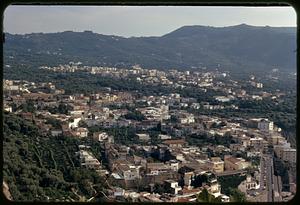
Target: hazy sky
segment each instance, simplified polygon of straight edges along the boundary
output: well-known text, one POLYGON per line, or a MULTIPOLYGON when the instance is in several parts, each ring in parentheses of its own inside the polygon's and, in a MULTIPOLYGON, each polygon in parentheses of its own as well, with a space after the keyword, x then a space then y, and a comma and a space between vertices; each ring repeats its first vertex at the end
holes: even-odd
POLYGON ((296 26, 296 13, 292 7, 197 7, 153 6, 142 7, 132 6, 10 6, 5 10, 4 17, 4 31, 6 32, 19 34, 37 32, 59 32, 69 30, 78 31, 91 30, 96 33, 118 35, 127 37, 134 36, 159 36, 170 32, 182 26, 187 25, 229 26, 244 23, 251 25, 256 25, 263 26, 267 25, 272 26, 296 26))

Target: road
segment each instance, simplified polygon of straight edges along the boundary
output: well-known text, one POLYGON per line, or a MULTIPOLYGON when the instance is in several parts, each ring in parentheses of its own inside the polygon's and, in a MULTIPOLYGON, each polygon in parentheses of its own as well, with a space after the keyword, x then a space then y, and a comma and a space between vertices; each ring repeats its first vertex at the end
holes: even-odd
POLYGON ((273 202, 273 185, 274 187, 273 182, 273 159, 271 155, 267 154, 262 154, 261 157, 260 170, 261 174, 260 179, 260 193, 262 193, 264 189, 265 190, 267 191, 267 199, 266 197, 267 202, 273 202))
POLYGON ((274 201, 274 181, 273 174, 274 170, 273 163, 273 158, 270 156, 268 156, 269 161, 268 159, 267 164, 268 164, 267 167, 268 167, 267 170, 268 170, 267 174, 267 178, 269 179, 267 183, 268 187, 268 197, 269 201, 275 202, 274 201))
POLYGON ((282 201, 282 198, 280 192, 280 181, 278 176, 273 175, 274 177, 274 201, 277 202, 282 201))
POLYGON ((264 183, 266 185, 267 195, 267 201, 270 202, 275 202, 282 201, 281 195, 280 192, 281 191, 280 186, 280 181, 277 176, 274 175, 274 169, 273 156, 270 154, 266 154, 262 156, 261 169, 261 178, 260 180, 261 184, 260 191, 262 191, 264 187, 264 183))
POLYGON ((262 153, 261 152, 260 167, 260 187, 259 192, 262 193, 265 188, 263 187, 265 187, 264 182, 264 178, 266 174, 265 169, 265 158, 264 158, 262 153))

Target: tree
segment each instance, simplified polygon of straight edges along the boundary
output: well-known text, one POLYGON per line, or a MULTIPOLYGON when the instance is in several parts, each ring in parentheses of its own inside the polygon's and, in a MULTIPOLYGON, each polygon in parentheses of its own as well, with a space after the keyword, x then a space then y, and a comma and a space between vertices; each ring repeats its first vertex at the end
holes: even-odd
POLYGON ((134 112, 130 112, 125 115, 126 120, 127 119, 140 121, 145 120, 145 118, 143 114, 141 112, 137 111, 132 111, 134 112))
POLYGON ((166 190, 164 185, 162 184, 155 184, 154 188, 154 192, 160 194, 165 193, 165 189, 166 190))
POLYGON ((177 118, 173 115, 171 115, 170 122, 174 123, 178 123, 179 122, 177 118))
POLYGON ((211 128, 218 128, 218 124, 215 122, 213 122, 210 127, 211 128))
POLYGON ((192 186, 197 187, 201 187, 202 185, 202 183, 207 183, 208 181, 208 175, 206 174, 200 174, 202 175, 197 175, 193 181, 192 182, 192 186))
POLYGON ((80 122, 79 120, 79 125, 78 123, 79 127, 83 127, 87 128, 88 126, 86 122, 82 120, 80 122))
POLYGON ((229 189, 230 195, 229 193, 230 197, 230 201, 235 202, 245 202, 247 201, 246 198, 245 194, 238 189, 234 188, 235 189, 231 188, 229 189))
POLYGON ((20 110, 21 108, 23 112, 31 112, 31 113, 35 112, 36 108, 35 109, 34 102, 31 100, 27 100, 25 104, 22 104, 19 108, 20 110))
POLYGON ((60 114, 68 114, 68 111, 72 109, 73 108, 69 105, 62 103, 60 103, 57 109, 60 114))
POLYGON ((47 120, 47 124, 51 124, 54 128, 61 129, 62 125, 61 127, 61 122, 58 120, 54 118, 48 118, 47 120))
POLYGON ((246 179, 246 176, 234 175, 231 175, 227 176, 220 176, 218 177, 218 181, 220 184, 222 188, 222 193, 227 194, 225 195, 230 195, 230 190, 238 187, 240 183, 246 179))
POLYGON ((215 203, 222 202, 221 199, 222 198, 217 197, 217 198, 213 196, 215 195, 210 194, 206 188, 197 196, 197 201, 200 202, 204 202, 215 203))

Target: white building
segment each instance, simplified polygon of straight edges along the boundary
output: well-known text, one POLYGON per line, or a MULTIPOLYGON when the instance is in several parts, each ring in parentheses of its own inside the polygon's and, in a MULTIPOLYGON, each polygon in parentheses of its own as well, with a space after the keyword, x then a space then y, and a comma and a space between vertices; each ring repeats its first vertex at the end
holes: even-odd
POLYGON ((12 106, 6 105, 4 105, 4 110, 8 112, 12 112, 12 106))
POLYGON ((215 99, 220 102, 229 102, 231 99, 229 97, 221 96, 216 96, 215 99))
POLYGON ((87 128, 79 127, 77 128, 73 131, 73 133, 74 135, 80 137, 80 138, 84 138, 88 136, 88 132, 87 128))
POLYGON ((89 153, 88 152, 84 150, 80 150, 79 152, 76 152, 76 155, 79 156, 79 161, 80 159, 81 166, 92 169, 97 169, 101 167, 101 165, 99 161, 89 153))
POLYGON ((74 117, 71 121, 70 123, 69 121, 68 127, 72 129, 77 128, 79 125, 80 120, 81 122, 81 118, 79 117, 75 118, 74 117))
POLYGON ((259 190, 260 188, 259 180, 254 178, 250 175, 247 175, 246 180, 242 181, 238 187, 239 190, 247 195, 249 193, 253 190, 259 190))
POLYGON ((189 113, 185 113, 185 114, 180 115, 179 114, 178 119, 181 124, 188 124, 195 123, 195 119, 193 114, 189 113))
POLYGON ((287 162, 296 163, 296 158, 297 154, 296 149, 290 148, 284 148, 283 150, 282 148, 281 155, 282 160, 287 162))
POLYGON ((182 188, 177 184, 179 183, 173 180, 165 180, 165 182, 167 189, 169 189, 171 193, 177 195, 180 190, 182 190, 182 188))
POLYGON ((144 141, 149 141, 150 139, 150 138, 149 134, 135 134, 138 136, 139 140, 144 141))
POLYGON ((199 109, 201 107, 200 104, 201 103, 192 103, 191 106, 191 108, 195 109, 199 109))
POLYGON ((296 149, 291 148, 289 143, 285 142, 287 143, 285 143, 281 145, 274 145, 274 150, 277 156, 277 157, 286 162, 295 163, 296 163, 296 156, 297 154, 296 149))
POLYGON ((97 132, 93 133, 93 138, 94 140, 102 142, 103 141, 107 139, 108 139, 108 134, 105 132, 97 132))
POLYGON ((256 83, 256 87, 259 88, 263 88, 263 84, 261 83, 256 83))
POLYGON ((259 121, 258 124, 258 129, 262 130, 263 131, 272 131, 274 127, 274 123, 273 122, 268 120, 269 119, 263 119, 259 121))
POLYGON ((128 181, 131 180, 135 180, 139 178, 140 178, 140 166, 137 166, 125 164, 121 164, 119 165, 118 166, 116 171, 120 177, 121 176, 122 176, 124 180, 128 181))
POLYGON ((62 133, 62 130, 51 130, 51 135, 54 136, 58 136, 62 135, 63 131, 62 133))
POLYGON ((166 135, 160 134, 159 133, 158 138, 162 140, 170 139, 173 138, 169 135, 166 135))

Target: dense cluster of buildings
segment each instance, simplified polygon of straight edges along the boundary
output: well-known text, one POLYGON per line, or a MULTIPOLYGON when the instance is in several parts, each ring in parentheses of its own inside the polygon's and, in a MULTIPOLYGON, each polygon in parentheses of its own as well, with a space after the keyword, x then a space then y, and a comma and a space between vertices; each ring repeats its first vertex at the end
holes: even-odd
MULTIPOLYGON (((170 202, 184 202, 195 201, 199 193, 204 189, 216 197, 220 197, 223 202, 230 202, 230 197, 222 193, 222 188, 218 180, 218 176, 238 174, 245 174, 249 168, 257 168, 255 176, 247 176, 246 180, 242 182, 238 188, 245 193, 249 190, 259 190, 263 181, 259 173, 260 167, 252 162, 252 158, 260 158, 265 148, 272 145, 277 157, 287 163, 296 164, 296 152, 281 134, 281 129, 268 119, 259 118, 255 119, 231 118, 224 118, 199 114, 191 111, 202 109, 240 109, 230 102, 235 99, 252 100, 258 100, 265 97, 280 98, 282 93, 273 94, 260 91, 254 94, 248 94, 238 86, 238 82, 232 81, 228 86, 214 78, 225 78, 227 73, 199 72, 182 72, 174 70, 167 71, 149 70, 138 67, 127 69, 82 66, 73 64, 55 67, 41 67, 57 72, 70 72, 83 71, 104 76, 110 76, 118 78, 132 76, 141 83, 152 84, 160 84, 178 87, 183 87, 192 85, 206 93, 210 88, 227 94, 214 97, 218 105, 207 102, 199 102, 194 98, 183 97, 177 93, 173 93, 155 96, 147 96, 137 97, 136 93, 107 89, 90 95, 78 94, 66 95, 63 89, 57 89, 53 83, 37 83, 33 82, 4 80, 4 110, 15 113, 35 123, 40 129, 43 136, 66 136, 82 138, 89 138, 101 143, 107 163, 106 167, 90 152, 88 147, 80 145, 79 150, 76 154, 81 165, 89 169, 94 169, 107 176, 111 185, 111 198, 125 198, 133 201, 170 202), (89 129, 95 126, 108 130, 123 127, 132 127, 136 132, 136 143, 130 146, 119 144, 113 135, 103 131, 93 132, 89 129), (203 146, 195 146, 189 143, 191 136, 204 136, 210 138, 214 137, 223 138, 231 136, 232 140, 225 145, 220 145, 210 142, 203 146), (133 110, 143 116, 143 120, 125 117, 133 110), (150 131, 159 127, 160 134, 153 136, 150 131), (33 102, 33 110, 28 110, 29 102, 33 102), (163 192, 158 193, 157 186, 163 187, 163 192), (51 119, 59 123, 50 123, 51 119), (153 137, 157 143, 153 144, 153 137), (128 109, 124 104, 132 108, 128 109)), ((253 77, 249 83, 259 89, 263 87, 262 83, 255 82, 253 77)))

